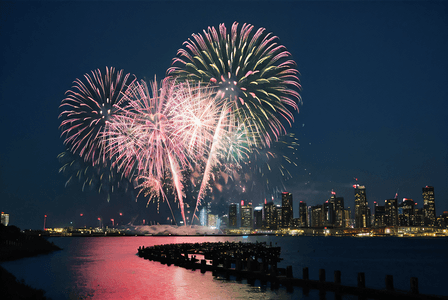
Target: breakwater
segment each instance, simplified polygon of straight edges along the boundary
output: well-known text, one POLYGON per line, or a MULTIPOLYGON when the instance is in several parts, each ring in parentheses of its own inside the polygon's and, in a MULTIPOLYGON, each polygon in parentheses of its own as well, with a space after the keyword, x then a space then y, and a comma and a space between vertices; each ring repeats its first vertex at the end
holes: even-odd
POLYGON ((225 242, 207 243, 189 243, 158 245, 150 247, 138 247, 138 255, 143 258, 159 262, 168 266, 172 264, 176 266, 194 270, 199 270, 203 273, 210 271, 216 276, 223 275, 229 279, 233 275, 237 281, 244 279, 250 284, 254 284, 257 279, 262 284, 269 282, 272 289, 277 288, 281 285, 291 290, 294 286, 302 287, 305 295, 312 289, 317 289, 325 297, 325 291, 334 292, 336 299, 340 299, 344 294, 357 295, 363 299, 448 299, 446 296, 426 295, 419 293, 417 277, 410 277, 410 291, 399 291, 394 288, 392 275, 385 275, 385 289, 374 289, 366 287, 365 275, 361 271, 357 276, 357 286, 344 285, 341 281, 341 271, 334 271, 334 281, 327 281, 325 269, 320 269, 318 280, 309 279, 309 272, 307 267, 302 269, 302 278, 294 278, 292 266, 278 269, 277 264, 282 260, 280 257, 281 249, 265 243, 245 243, 225 242))

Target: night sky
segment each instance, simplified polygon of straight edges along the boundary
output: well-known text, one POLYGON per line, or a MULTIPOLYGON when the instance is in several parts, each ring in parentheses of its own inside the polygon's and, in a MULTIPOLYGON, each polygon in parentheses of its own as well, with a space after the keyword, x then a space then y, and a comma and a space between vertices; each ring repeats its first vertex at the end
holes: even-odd
MULTIPOLYGON (((301 74, 303 104, 289 132, 295 133, 300 145, 294 155, 299 167, 289 167, 293 177, 285 183, 286 190, 293 193, 296 217, 300 199, 310 205, 321 204, 330 197, 332 190, 345 199, 345 206, 354 207, 353 179, 366 186, 370 207, 375 200, 381 205, 398 191, 400 200, 404 197, 413 199, 422 207, 422 186, 434 185, 437 216, 448 210, 448 175, 447 171, 448 129, 447 103, 448 93, 448 1, 245 1, 241 2, 175 1, 18 2, 0 1, 0 85, 2 142, 0 149, 0 210, 10 214, 10 224, 23 228, 41 229, 46 214, 48 227, 96 225, 97 217, 118 219, 118 212, 124 213, 119 222, 127 223, 135 216, 138 223, 143 219, 163 220, 162 216, 156 216, 154 203, 147 207, 144 198, 135 202, 136 191, 119 191, 112 194, 109 203, 106 195, 93 190, 82 192, 80 183, 64 187, 67 176, 58 172, 61 165, 56 156, 65 150, 58 126, 59 105, 75 79, 93 70, 111 66, 133 74, 139 79, 163 78, 178 50, 191 35, 224 22, 228 27, 235 21, 265 28, 277 36, 292 55, 301 74)), ((224 194, 226 202, 244 199, 257 204, 263 201, 247 191, 245 196, 224 194)))

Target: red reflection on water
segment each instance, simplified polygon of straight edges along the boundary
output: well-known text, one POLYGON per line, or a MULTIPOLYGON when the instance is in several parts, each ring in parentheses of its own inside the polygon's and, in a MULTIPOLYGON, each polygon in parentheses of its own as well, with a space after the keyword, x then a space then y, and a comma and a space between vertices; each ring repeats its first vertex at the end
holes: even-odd
POLYGON ((173 265, 169 266, 143 259, 136 255, 139 246, 151 246, 159 244, 184 243, 227 241, 233 240, 232 238, 218 237, 214 238, 208 237, 102 237, 98 238, 80 238, 81 247, 83 255, 79 259, 79 263, 74 265, 72 270, 75 280, 76 291, 73 296, 91 299, 178 299, 182 298, 203 299, 224 299, 247 298, 247 286, 243 284, 224 282, 214 279, 210 272, 203 274, 198 270, 194 271, 184 269, 173 265))

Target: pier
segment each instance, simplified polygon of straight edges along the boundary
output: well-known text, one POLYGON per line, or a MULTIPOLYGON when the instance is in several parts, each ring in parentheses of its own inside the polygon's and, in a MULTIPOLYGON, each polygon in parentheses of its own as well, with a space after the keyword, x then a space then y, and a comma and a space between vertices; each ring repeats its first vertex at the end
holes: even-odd
POLYGON ((278 268, 277 264, 282 260, 280 256, 281 248, 263 243, 221 242, 207 243, 189 243, 160 245, 149 247, 142 246, 138 248, 138 257, 159 262, 168 266, 173 265, 193 270, 200 270, 202 274, 210 270, 214 276, 221 275, 228 279, 233 275, 238 282, 244 278, 250 284, 254 284, 257 279, 262 284, 269 282, 273 289, 283 286, 289 290, 296 286, 303 288, 303 293, 307 295, 310 289, 317 289, 324 298, 326 291, 335 293, 335 298, 339 299, 344 295, 357 295, 361 299, 443 299, 448 300, 447 296, 428 295, 420 294, 418 288, 418 278, 410 277, 410 292, 401 291, 394 288, 392 275, 385 275, 385 289, 375 289, 366 287, 365 274, 361 271, 357 276, 357 286, 342 285, 340 271, 334 271, 334 281, 327 281, 325 269, 320 269, 318 280, 310 279, 308 267, 302 269, 302 278, 294 278, 292 266, 284 268, 278 268))

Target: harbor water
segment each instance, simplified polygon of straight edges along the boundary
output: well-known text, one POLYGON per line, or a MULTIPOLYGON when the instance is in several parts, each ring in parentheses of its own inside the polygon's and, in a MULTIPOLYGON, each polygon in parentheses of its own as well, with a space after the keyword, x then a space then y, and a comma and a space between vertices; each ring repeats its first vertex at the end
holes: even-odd
MULTIPOLYGON (((395 289, 410 291, 410 277, 418 277, 420 293, 448 296, 448 292, 445 286, 448 281, 448 257, 446 253, 448 242, 447 238, 381 238, 258 236, 241 237, 211 236, 177 237, 171 236, 130 236, 126 237, 54 237, 49 240, 64 249, 54 253, 2 263, 3 267, 30 286, 46 290, 46 296, 54 300, 63 299, 232 299, 334 299, 335 294, 328 292, 323 295, 316 290, 311 290, 305 295, 300 287, 296 287, 291 291, 281 286, 277 289, 271 289, 270 284, 262 285, 256 280, 255 285, 248 284, 246 280, 238 281, 233 278, 214 277, 210 271, 205 273, 145 260, 137 256, 138 246, 150 246, 163 244, 229 241, 242 242, 264 242, 281 247, 281 261, 279 267, 293 266, 293 277, 302 278, 302 267, 308 267, 310 279, 318 279, 319 269, 325 269, 328 281, 332 281, 335 269, 341 271, 341 284, 356 286, 358 272, 365 272, 366 287, 384 289, 386 275, 393 275, 395 289)), ((354 296, 345 295, 341 299, 358 299, 354 296)))

